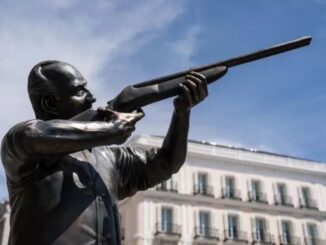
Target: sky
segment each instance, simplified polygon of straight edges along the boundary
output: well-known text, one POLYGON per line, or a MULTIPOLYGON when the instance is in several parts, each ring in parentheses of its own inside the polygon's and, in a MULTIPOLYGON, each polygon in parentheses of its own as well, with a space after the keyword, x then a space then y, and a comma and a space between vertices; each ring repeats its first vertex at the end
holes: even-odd
MULTIPOLYGON (((326 44, 326 0, 186 0, 97 0, 89 1, 67 0, 14 0, 0 0, 0 95, 2 99, 0 118, 0 133, 1 139, 8 130, 18 122, 34 118, 27 92, 27 77, 31 68, 40 61, 52 59, 65 61, 74 65, 89 82, 88 86, 98 98, 95 106, 104 105, 126 86, 170 73, 248 53, 303 36, 311 35, 313 39, 310 46, 263 60, 229 69, 228 74, 217 82, 209 86, 209 97, 192 110, 189 138, 195 140, 214 142, 225 145, 267 151, 326 163, 326 128, 324 124, 326 117, 324 106, 326 102, 325 64, 326 44)), ((135 134, 158 135, 165 135, 170 122, 173 109, 172 98, 143 108, 147 116, 138 123, 135 134)), ((4 173, 2 168, 0 174, 0 198, 6 198, 7 194, 4 173)))

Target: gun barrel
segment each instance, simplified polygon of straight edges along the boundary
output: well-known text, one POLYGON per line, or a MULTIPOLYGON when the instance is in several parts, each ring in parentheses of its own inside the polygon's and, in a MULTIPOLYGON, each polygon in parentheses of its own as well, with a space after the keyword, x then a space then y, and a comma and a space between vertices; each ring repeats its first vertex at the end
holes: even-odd
MULTIPOLYGON (((280 44, 261 50, 248 54, 222 61, 198 67, 193 68, 189 69, 191 70, 199 72, 220 66, 225 66, 229 68, 257 60, 265 58, 295 49, 309 45, 311 41, 311 36, 306 36, 295 40, 280 44)), ((149 80, 144 82, 132 85, 136 88, 138 88, 151 85, 156 84, 163 82, 180 77, 185 76, 190 70, 185 70, 180 72, 179 72, 158 78, 149 80)))

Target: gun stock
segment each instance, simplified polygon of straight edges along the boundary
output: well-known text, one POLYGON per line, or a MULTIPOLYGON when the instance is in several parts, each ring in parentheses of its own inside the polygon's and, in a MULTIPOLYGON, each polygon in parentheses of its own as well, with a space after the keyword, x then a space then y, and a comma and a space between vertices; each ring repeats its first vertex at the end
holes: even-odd
MULTIPOLYGON (((185 75, 189 73, 191 70, 199 72, 206 76, 208 84, 212 83, 225 74, 223 72, 220 68, 224 66, 229 68, 275 55, 309 45, 311 41, 311 36, 307 36, 301 38, 277 45, 248 54, 222 61, 217 62, 168 75, 132 85, 128 86, 112 100, 108 102, 108 108, 122 112, 130 112, 147 105, 167 98, 175 96, 178 94, 179 84, 185 81, 185 75)), ((77 119, 82 120, 96 120, 96 111, 91 112, 89 111, 84 113, 77 119)))

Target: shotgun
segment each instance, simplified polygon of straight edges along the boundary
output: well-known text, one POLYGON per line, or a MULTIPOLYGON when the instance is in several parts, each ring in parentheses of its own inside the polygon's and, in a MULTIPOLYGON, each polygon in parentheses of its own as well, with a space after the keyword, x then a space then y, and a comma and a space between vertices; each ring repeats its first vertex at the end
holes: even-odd
MULTIPOLYGON (((301 38, 277 45, 261 50, 252 53, 202 66, 193 68, 172 74, 150 80, 132 85, 130 85, 123 89, 113 100, 109 101, 107 107, 113 110, 121 112, 131 112, 152 103, 171 97, 178 95, 179 88, 179 84, 185 81, 185 75, 192 71, 201 72, 207 79, 207 83, 211 84, 219 78, 223 76, 226 71, 223 74, 221 67, 225 66, 225 67, 229 68, 243 64, 275 55, 295 49, 309 45, 311 41, 311 36, 301 37, 301 38)), ((88 110, 80 115, 81 117, 78 116, 78 120, 96 120, 96 111, 92 110, 88 110)))

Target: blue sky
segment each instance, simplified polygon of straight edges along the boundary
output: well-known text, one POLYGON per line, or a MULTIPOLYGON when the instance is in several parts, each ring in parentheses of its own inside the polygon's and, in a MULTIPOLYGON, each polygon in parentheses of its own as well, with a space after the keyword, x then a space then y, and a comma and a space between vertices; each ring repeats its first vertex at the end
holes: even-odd
MULTIPOLYGON (((77 67, 87 79, 98 100, 97 105, 103 105, 127 85, 177 71, 250 52, 309 34, 314 38, 311 46, 275 57, 230 69, 228 74, 217 83, 210 86, 210 96, 193 110, 191 124, 190 139, 212 141, 222 144, 263 150, 326 162, 326 128, 324 124, 326 113, 324 106, 326 102, 325 64, 326 44, 326 0, 275 0, 271 1, 257 0, 124 0, 95 0, 91 1, 63 0, 42 1, 38 0, 0 0, 0 74, 1 96, 5 105, 1 108, 0 123, 0 137, 15 123, 34 117, 28 98, 26 88, 27 75, 32 66, 42 60, 57 59, 69 62, 77 67)), ((137 134, 164 135, 169 124, 173 107, 170 99, 144 108, 146 116, 138 125, 137 134)), ((5 180, 2 170, 0 185, 0 197, 6 197, 5 180)))

